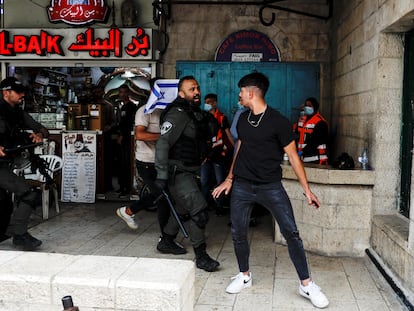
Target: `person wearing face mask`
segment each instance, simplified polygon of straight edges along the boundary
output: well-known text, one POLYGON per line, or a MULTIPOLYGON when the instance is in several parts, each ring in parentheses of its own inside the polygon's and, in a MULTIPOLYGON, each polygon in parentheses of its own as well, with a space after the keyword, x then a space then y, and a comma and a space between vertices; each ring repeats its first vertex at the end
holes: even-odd
POLYGON ((213 144, 211 151, 201 165, 200 179, 201 189, 207 201, 214 207, 217 216, 221 216, 228 213, 228 209, 224 209, 225 200, 223 196, 214 201, 211 195, 211 189, 223 181, 231 163, 233 151, 234 142, 230 132, 230 126, 227 117, 218 109, 217 100, 217 95, 213 93, 209 93, 204 98, 204 110, 209 112, 214 115, 220 127, 217 136, 213 138, 213 144))
POLYGON ((297 145, 298 154, 304 163, 312 163, 324 165, 328 165, 328 152, 327 147, 329 140, 329 128, 326 120, 319 112, 319 104, 315 97, 311 97, 306 99, 298 121, 294 127, 294 132, 298 134, 297 145))
MULTIPOLYGON (((155 160, 155 166, 157 173, 156 185, 163 190, 168 189, 175 203, 176 210, 179 215, 186 215, 190 240, 195 252, 197 267, 209 272, 215 271, 219 267, 219 262, 213 259, 207 254, 206 247, 205 229, 209 219, 207 203, 199 187, 198 176, 201 164, 211 149, 212 143, 212 138, 216 136, 219 128, 218 123, 211 113, 201 110, 201 98, 200 87, 196 79, 192 76, 185 76, 178 81, 178 97, 164 109, 160 117, 161 131, 160 136, 156 143, 155 160)), ((170 217, 163 229, 162 236, 157 246, 157 250, 164 253, 172 246, 179 230, 179 225, 174 218, 170 217)))

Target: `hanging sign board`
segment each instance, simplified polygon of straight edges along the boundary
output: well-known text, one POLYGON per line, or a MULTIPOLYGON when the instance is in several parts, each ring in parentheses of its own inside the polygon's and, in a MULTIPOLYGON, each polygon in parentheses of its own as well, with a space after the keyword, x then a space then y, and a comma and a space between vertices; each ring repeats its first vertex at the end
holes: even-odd
POLYGON ((63 161, 61 195, 61 200, 64 202, 95 203, 96 183, 96 133, 80 132, 70 132, 68 133, 62 133, 62 155, 63 161))
POLYGON ((52 0, 50 5, 47 11, 50 22, 62 22, 73 25, 81 25, 88 24, 96 22, 106 22, 109 15, 110 10, 105 4, 104 0, 52 0))
POLYGON ((242 30, 231 34, 221 42, 216 51, 215 58, 216 61, 236 62, 280 62, 280 52, 276 45, 271 41, 269 37, 264 34, 254 30, 242 30))

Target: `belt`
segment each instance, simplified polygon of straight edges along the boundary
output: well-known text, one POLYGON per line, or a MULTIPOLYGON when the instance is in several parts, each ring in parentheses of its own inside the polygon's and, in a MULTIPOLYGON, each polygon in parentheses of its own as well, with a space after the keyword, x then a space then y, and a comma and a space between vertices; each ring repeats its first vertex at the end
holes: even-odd
POLYGON ((235 179, 240 180, 240 181, 255 185, 262 185, 271 183, 275 183, 273 181, 271 182, 255 181, 250 180, 242 177, 236 176, 235 175, 235 179))

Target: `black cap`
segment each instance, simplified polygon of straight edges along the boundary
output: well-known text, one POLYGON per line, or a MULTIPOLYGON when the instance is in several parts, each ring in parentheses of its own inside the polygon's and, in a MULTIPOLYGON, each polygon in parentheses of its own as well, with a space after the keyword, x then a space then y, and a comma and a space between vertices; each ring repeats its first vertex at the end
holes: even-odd
POLYGON ((24 93, 25 89, 25 88, 21 82, 15 78, 13 77, 8 77, 0 82, 0 90, 13 90, 18 93, 24 93))

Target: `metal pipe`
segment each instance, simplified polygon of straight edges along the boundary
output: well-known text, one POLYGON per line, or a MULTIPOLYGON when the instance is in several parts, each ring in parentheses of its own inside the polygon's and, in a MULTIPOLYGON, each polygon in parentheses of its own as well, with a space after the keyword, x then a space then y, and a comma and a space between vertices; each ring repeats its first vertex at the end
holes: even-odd
POLYGON ((264 5, 277 2, 286 1, 284 0, 264 0, 260 2, 256 1, 222 1, 194 0, 159 0, 157 1, 153 1, 158 3, 159 4, 188 4, 193 5, 191 4, 200 5, 264 5))
POLYGON ((369 258, 391 287, 401 300, 404 305, 409 309, 407 310, 413 311, 414 307, 408 299, 406 295, 404 293, 396 284, 390 275, 388 274, 375 257, 373 253, 367 248, 365 251, 369 258))
MULTIPOLYGON (((270 22, 264 19, 263 13, 265 9, 271 9, 289 12, 292 13, 320 19, 327 20, 331 18, 333 14, 333 0, 327 0, 328 10, 328 15, 326 16, 311 13, 288 8, 275 5, 273 3, 285 1, 286 0, 264 0, 260 2, 254 1, 226 1, 228 0, 221 1, 195 0, 155 0, 153 3, 154 11, 158 10, 160 14, 165 16, 168 19, 171 15, 171 5, 174 4, 201 5, 249 5, 260 6, 259 13, 259 18, 261 22, 264 26, 271 26, 275 22, 276 18, 274 11, 271 14, 270 22), (168 14, 163 14, 163 5, 168 5, 168 14)), ((154 21, 159 20, 159 16, 156 16, 156 12, 154 12, 154 21)))

